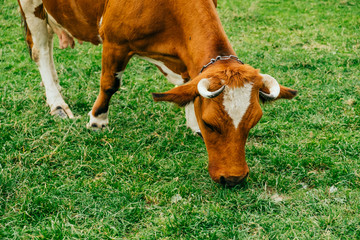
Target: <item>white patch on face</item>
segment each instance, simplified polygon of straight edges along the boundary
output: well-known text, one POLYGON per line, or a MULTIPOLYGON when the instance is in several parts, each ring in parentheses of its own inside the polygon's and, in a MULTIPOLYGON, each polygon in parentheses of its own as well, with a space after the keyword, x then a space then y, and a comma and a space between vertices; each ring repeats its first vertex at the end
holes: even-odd
POLYGON ((166 77, 170 83, 174 84, 175 85, 180 85, 184 84, 184 80, 181 76, 181 75, 175 73, 166 66, 163 62, 156 60, 147 57, 137 56, 138 57, 145 60, 149 61, 149 62, 154 64, 161 68, 163 72, 167 74, 166 77))
POLYGON ((242 119, 246 112, 250 104, 251 93, 252 89, 252 84, 250 83, 246 83, 243 87, 237 88, 232 88, 226 87, 224 93, 223 104, 228 115, 232 118, 233 122, 235 128, 237 128, 242 119))
POLYGON ((185 113, 186 117, 187 125, 194 133, 200 132, 200 130, 196 117, 194 108, 194 104, 192 100, 188 105, 185 106, 185 113))

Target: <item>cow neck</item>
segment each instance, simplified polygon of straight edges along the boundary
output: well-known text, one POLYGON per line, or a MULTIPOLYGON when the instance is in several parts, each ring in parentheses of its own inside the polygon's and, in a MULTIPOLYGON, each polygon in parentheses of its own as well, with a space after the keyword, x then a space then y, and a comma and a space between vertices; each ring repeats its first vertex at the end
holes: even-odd
POLYGON ((179 54, 181 58, 187 67, 189 74, 192 79, 198 75, 203 66, 207 64, 212 58, 216 58, 218 56, 223 56, 236 55, 226 35, 214 5, 211 1, 191 1, 187 3, 187 11, 181 13, 176 16, 181 16, 178 20, 181 24, 180 29, 182 33, 182 38, 179 39, 182 46, 182 50, 179 54))
POLYGON ((230 44, 225 34, 221 34, 216 36, 216 38, 207 40, 203 39, 204 40, 200 40, 189 41, 187 49, 191 50, 188 52, 189 59, 184 58, 184 62, 187 67, 190 77, 193 79, 198 75, 203 67, 211 61, 211 59, 215 58, 219 56, 225 56, 236 55, 230 44))

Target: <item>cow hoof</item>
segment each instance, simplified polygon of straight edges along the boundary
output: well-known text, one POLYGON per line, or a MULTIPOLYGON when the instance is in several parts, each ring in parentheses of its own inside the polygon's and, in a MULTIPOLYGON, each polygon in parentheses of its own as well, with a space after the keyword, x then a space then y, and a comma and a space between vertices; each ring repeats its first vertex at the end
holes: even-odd
POLYGON ((51 112, 51 116, 52 115, 56 117, 62 118, 63 119, 68 117, 65 111, 62 107, 58 106, 56 109, 51 112))
POLYGON ((67 118, 73 119, 74 117, 74 116, 68 106, 67 105, 63 107, 62 106, 58 106, 53 110, 51 111, 51 115, 62 118, 62 119, 67 118))
POLYGON ((95 131, 99 131, 104 129, 107 125, 104 124, 100 125, 96 124, 98 123, 91 123, 93 124, 87 123, 86 126, 87 128, 92 130, 95 131))
POLYGON ((97 130, 101 130, 106 127, 108 126, 108 112, 100 114, 97 116, 96 117, 92 115, 92 114, 91 110, 88 115, 90 116, 90 119, 89 124, 88 122, 86 126, 88 129, 97 130))

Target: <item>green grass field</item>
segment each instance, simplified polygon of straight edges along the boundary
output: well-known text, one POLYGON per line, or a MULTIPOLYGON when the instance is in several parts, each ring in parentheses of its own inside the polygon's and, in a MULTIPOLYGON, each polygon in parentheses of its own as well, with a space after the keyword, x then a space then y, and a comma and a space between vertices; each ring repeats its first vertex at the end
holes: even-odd
POLYGON ((141 60, 132 60, 126 69, 121 89, 112 99, 110 110, 110 126, 106 131, 94 132, 85 128, 89 112, 98 93, 100 72, 101 46, 93 46, 87 43, 74 49, 61 50, 55 47, 55 59, 65 99, 76 116, 77 120, 64 120, 51 117, 45 102, 45 95, 35 63, 31 61, 24 41, 17 1, 1 0, 0 66, 0 239, 289 239, 360 239, 360 15, 360 2, 356 0, 284 0, 280 1, 252 0, 219 0, 219 13, 224 27, 237 54, 241 60, 276 77, 281 84, 299 90, 298 96, 292 101, 279 101, 261 106, 265 115, 251 132, 246 147, 246 158, 251 171, 246 185, 228 189, 211 181, 207 169, 207 154, 204 143, 186 128, 184 110, 169 103, 154 103, 150 93, 170 90, 172 86, 153 65, 141 60))

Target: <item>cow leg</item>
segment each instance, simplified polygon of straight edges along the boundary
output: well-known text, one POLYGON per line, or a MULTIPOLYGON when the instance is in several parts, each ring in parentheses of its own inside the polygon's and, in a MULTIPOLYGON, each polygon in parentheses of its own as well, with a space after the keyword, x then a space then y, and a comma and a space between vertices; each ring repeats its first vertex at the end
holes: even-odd
POLYGON ((59 83, 59 79, 56 70, 53 57, 53 40, 54 32, 50 26, 48 24, 48 44, 49 48, 50 62, 51 73, 55 83, 58 90, 61 91, 61 87, 59 83))
POLYGON ((121 76, 129 60, 127 48, 115 44, 105 43, 105 41, 103 45, 102 62, 102 72, 100 82, 100 91, 98 96, 93 106, 92 111, 89 112, 90 120, 88 124, 87 123, 87 128, 97 129, 101 129, 108 125, 108 115, 109 103, 112 95, 119 89, 121 82, 121 76))
POLYGON ((57 77, 53 61, 52 52, 52 32, 49 33, 45 16, 41 0, 20 0, 19 2, 24 15, 25 20, 29 30, 28 34, 32 35, 26 39, 31 38, 32 44, 31 46, 32 58, 36 63, 38 67, 46 93, 47 104, 50 106, 51 114, 59 116, 63 118, 69 117, 72 118, 74 117, 68 106, 63 99, 58 88, 57 77))

